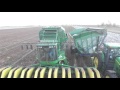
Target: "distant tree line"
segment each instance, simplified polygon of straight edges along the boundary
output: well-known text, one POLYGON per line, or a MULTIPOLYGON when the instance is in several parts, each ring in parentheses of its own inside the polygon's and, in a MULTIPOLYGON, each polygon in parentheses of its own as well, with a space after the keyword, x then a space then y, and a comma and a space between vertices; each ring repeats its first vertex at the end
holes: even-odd
POLYGON ((113 24, 111 23, 102 23, 101 26, 108 26, 117 27, 120 26, 114 23, 113 24))

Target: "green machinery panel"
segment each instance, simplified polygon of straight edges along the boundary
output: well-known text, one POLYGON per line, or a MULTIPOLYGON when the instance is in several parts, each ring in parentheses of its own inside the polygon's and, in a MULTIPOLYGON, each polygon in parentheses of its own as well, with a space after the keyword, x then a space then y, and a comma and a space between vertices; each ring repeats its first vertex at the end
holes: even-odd
POLYGON ((73 38, 76 48, 82 53, 94 53, 95 49, 96 47, 97 49, 99 45, 100 46, 102 42, 103 41, 107 34, 107 30, 106 29, 96 28, 82 28, 78 29, 74 29, 74 30, 70 32, 70 36, 73 38))

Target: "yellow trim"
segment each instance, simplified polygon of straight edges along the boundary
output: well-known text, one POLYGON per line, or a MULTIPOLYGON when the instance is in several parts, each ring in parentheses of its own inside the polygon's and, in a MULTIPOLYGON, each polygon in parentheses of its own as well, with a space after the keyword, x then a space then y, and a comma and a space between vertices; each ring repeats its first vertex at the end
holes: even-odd
POLYGON ((4 67, 0 69, 0 73, 1 72, 7 67, 4 67))
POLYGON ((95 67, 98 68, 98 66, 99 62, 97 57, 95 57, 94 62, 95 67))
POLYGON ((71 78, 71 68, 68 68, 68 78, 71 78))
POLYGON ((94 74, 92 70, 89 68, 87 68, 88 73, 90 78, 94 78, 94 74))
POLYGON ((93 68, 97 76, 97 78, 101 78, 99 71, 95 68, 93 68))
POLYGON ((21 67, 17 69, 14 73, 13 79, 14 78, 18 78, 18 77, 21 72, 23 68, 21 67))
POLYGON ((58 70, 58 68, 55 68, 54 73, 54 78, 57 78, 58 70))
POLYGON ((11 70, 10 71, 7 78, 12 78, 12 75, 15 70, 16 69, 18 68, 14 68, 11 70))
POLYGON ((9 73, 9 72, 12 68, 13 67, 9 67, 4 70, 2 72, 1 78, 5 78, 9 73))
POLYGON ((40 78, 44 78, 46 68, 43 68, 40 73, 40 78))
POLYGON ((65 77, 66 72, 65 74, 65 68, 62 68, 62 78, 66 78, 65 77))
POLYGON ((84 78, 86 78, 86 74, 83 68, 81 68, 82 76, 84 78))
POLYGON ((48 72, 48 78, 51 78, 52 74, 52 68, 50 68, 48 72))
POLYGON ((37 78, 38 77, 38 73, 40 69, 41 68, 37 68, 37 70, 35 72, 34 78, 37 78))
MULTIPOLYGON (((26 72, 28 68, 26 68, 23 70, 22 71, 20 78, 24 78, 25 72, 26 72)), ((25 78, 26 78, 26 77, 25 76, 25 78)))
POLYGON ((107 74, 106 78, 110 78, 107 74))
POLYGON ((79 68, 75 68, 75 72, 76 78, 80 78, 80 73, 78 69, 79 68))
POLYGON ((30 78, 33 72, 34 68, 35 67, 33 67, 29 69, 27 73, 27 77, 25 78, 30 78))

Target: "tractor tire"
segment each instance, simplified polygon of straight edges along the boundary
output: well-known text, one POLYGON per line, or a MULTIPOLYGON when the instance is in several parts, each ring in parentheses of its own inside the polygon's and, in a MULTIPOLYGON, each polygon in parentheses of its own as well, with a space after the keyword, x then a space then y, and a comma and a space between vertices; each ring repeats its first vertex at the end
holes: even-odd
POLYGON ((105 78, 118 78, 115 71, 111 70, 107 70, 105 73, 105 78))

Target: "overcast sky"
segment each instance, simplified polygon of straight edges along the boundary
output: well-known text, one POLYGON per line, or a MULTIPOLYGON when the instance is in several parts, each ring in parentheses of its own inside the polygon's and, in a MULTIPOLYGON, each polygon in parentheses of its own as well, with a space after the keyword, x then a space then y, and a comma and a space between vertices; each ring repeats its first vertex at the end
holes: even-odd
POLYGON ((93 24, 91 25, 96 24, 101 24, 102 22, 107 23, 112 22, 110 23, 115 23, 120 25, 120 12, 0 12, 0 26, 19 26, 36 25, 59 25, 63 24, 61 25, 77 24, 82 25, 80 24, 84 25, 85 23, 85 25, 90 24, 88 25, 93 24))

